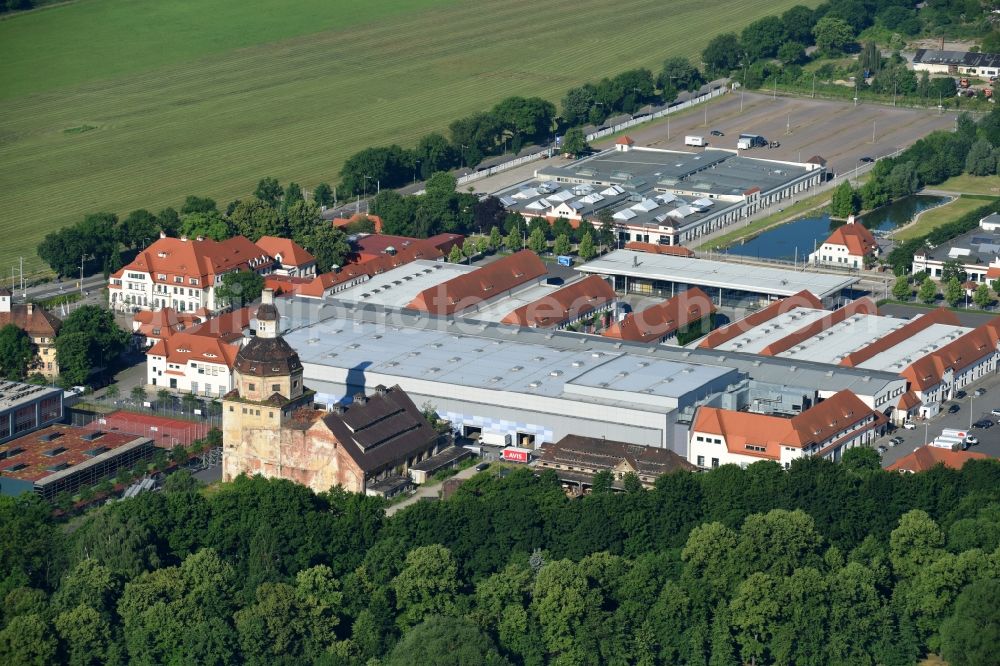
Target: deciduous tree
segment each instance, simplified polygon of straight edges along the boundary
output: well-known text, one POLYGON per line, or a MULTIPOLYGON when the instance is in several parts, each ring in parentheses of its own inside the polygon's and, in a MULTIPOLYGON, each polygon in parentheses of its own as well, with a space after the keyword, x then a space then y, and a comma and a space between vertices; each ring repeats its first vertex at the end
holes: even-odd
POLYGON ((23 380, 35 359, 36 349, 26 332, 14 324, 8 324, 0 328, 0 375, 9 380, 23 380))
POLYGON ((240 270, 227 273, 222 276, 221 284, 215 288, 215 297, 217 301, 227 307, 240 308, 260 298, 264 285, 264 278, 254 271, 240 270))
POLYGON ((813 33, 817 47, 826 54, 839 54, 854 40, 854 29, 843 19, 833 16, 825 16, 816 23, 813 29, 813 33))
POLYGON ((457 566, 449 550, 441 545, 434 544, 413 549, 408 553, 402 571, 391 581, 391 586, 395 593, 397 606, 399 612, 397 623, 404 628, 413 626, 436 614, 449 615, 454 611, 456 596, 459 587, 457 566))
POLYGON ((918 297, 924 304, 931 304, 936 300, 937 292, 937 284, 929 277, 925 278, 918 291, 918 297))
POLYGON ((576 156, 581 155, 588 151, 589 147, 582 129, 578 127, 574 127, 567 130, 562 140, 561 147, 562 152, 571 155, 576 156))

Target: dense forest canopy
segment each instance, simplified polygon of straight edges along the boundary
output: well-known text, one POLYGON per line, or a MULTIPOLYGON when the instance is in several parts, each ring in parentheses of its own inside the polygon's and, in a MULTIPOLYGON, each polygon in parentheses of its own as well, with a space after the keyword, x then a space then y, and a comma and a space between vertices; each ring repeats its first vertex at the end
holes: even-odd
POLYGON ((69 525, 54 521, 49 507, 32 497, 0 498, 0 561, 4 602, 0 654, 2 663, 141 664, 408 664, 414 659, 441 664, 913 664, 924 654, 941 651, 953 666, 982 663, 996 631, 1000 570, 1000 463, 972 460, 960 472, 941 467, 915 476, 884 472, 872 450, 850 451, 840 465, 817 459, 798 459, 787 473, 771 462, 662 477, 650 491, 629 482, 630 493, 598 492, 579 500, 566 498, 554 474, 518 469, 501 479, 488 472, 470 479, 448 501, 420 503, 386 519, 381 500, 334 490, 320 495, 289 482, 246 477, 203 492, 184 474, 172 476, 166 491, 110 504, 69 525))

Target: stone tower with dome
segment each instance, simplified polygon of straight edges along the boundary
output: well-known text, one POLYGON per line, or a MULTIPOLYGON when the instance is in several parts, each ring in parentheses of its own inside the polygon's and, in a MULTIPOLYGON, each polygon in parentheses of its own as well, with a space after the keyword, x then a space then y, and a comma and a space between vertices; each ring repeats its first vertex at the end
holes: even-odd
POLYGON ((280 316, 274 302, 272 289, 265 289, 256 314, 257 326, 254 337, 238 351, 234 365, 234 389, 223 398, 223 479, 228 480, 243 472, 261 471, 242 469, 235 456, 237 449, 250 445, 254 448, 279 446, 282 428, 290 421, 297 410, 311 406, 313 392, 304 387, 302 366, 298 355, 279 333, 280 316))

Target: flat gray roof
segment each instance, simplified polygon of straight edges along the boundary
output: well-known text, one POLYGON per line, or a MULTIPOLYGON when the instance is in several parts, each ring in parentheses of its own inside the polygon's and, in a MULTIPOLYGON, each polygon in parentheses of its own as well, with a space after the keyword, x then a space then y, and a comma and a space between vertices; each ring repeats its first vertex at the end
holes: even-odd
POLYGON ((967 327, 954 326, 943 324, 934 324, 917 333, 898 345, 876 355, 859 365, 863 368, 876 368, 882 370, 900 372, 916 360, 964 335, 974 329, 967 327))
POLYGON ((758 353, 772 343, 809 324, 829 314, 829 310, 806 308, 796 308, 748 330, 716 347, 714 349, 730 351, 739 351, 747 353, 758 353))
POLYGON ((858 277, 757 266, 749 267, 742 264, 639 252, 628 250, 618 250, 575 268, 580 272, 607 275, 616 275, 765 294, 783 297, 792 295, 804 289, 808 290, 819 298, 830 296, 858 282, 858 277))
POLYGON ((609 150, 577 161, 565 166, 547 166, 536 171, 536 177, 544 179, 572 179, 621 185, 639 192, 654 190, 667 191, 674 189, 726 196, 742 196, 749 188, 758 187, 765 192, 781 186, 807 173, 816 167, 809 165, 741 156, 732 150, 707 149, 701 152, 686 152, 637 147, 625 151, 609 150))
MULTIPOLYGON (((851 390, 860 396, 874 395, 891 384, 903 381, 897 373, 822 364, 811 361, 770 357, 724 350, 694 349, 632 343, 578 333, 514 327, 495 323, 429 316, 418 312, 320 302, 316 299, 279 298, 276 302, 283 315, 283 329, 293 322, 298 329, 286 334, 286 339, 299 353, 303 363, 325 364, 324 354, 344 354, 335 364, 341 367, 373 367, 395 361, 401 365, 382 368, 437 381, 495 380, 483 386, 511 386, 516 390, 553 391, 555 384, 546 380, 570 381, 597 364, 593 352, 606 352, 605 364, 625 352, 636 362, 657 359, 678 363, 681 371, 688 365, 704 365, 737 370, 760 382, 830 391, 851 390), (469 358, 470 350, 482 349, 476 356, 504 348, 503 356, 479 369, 466 360, 449 362, 450 357, 469 358), (415 361, 424 355, 408 356, 411 351, 422 352, 426 346, 436 353, 436 361, 415 361), (530 368, 522 358, 541 368, 536 372, 508 372, 515 364, 530 368), (440 370, 429 376, 422 371, 436 366, 440 370), (553 378, 549 373, 560 369, 565 374, 553 378), (529 387, 536 378, 542 380, 538 387, 529 387), (574 360, 582 363, 579 368, 573 366, 574 360)), ((576 386, 585 386, 591 380, 581 380, 576 386)))
POLYGON ((62 394, 62 390, 54 387, 0 380, 0 411, 7 411, 35 401, 43 397, 53 397, 62 394))
POLYGON ((977 226, 975 229, 928 250, 918 250, 914 256, 925 256, 929 260, 935 260, 943 262, 954 259, 963 264, 972 265, 980 265, 984 268, 997 259, 1000 254, 1000 230, 989 231, 977 226))

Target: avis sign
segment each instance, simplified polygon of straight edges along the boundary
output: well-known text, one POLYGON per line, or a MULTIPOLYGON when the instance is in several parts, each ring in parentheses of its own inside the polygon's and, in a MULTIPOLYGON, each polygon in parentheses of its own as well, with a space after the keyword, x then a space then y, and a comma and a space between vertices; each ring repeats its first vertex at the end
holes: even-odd
POLYGON ((504 461, 513 462, 525 463, 529 462, 530 454, 530 450, 521 448, 511 447, 503 449, 501 456, 504 461))

